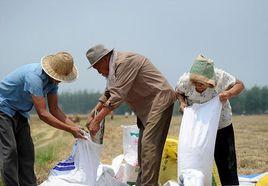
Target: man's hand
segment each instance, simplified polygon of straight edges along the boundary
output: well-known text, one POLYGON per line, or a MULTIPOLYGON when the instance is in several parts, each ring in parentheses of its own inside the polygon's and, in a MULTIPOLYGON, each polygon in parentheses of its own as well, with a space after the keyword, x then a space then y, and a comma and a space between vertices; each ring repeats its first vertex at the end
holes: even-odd
POLYGON ((231 93, 228 91, 223 91, 223 92, 219 94, 219 98, 222 103, 224 103, 229 99, 231 98, 231 93))
POLYGON ((89 124, 88 127, 89 130, 91 135, 92 136, 94 137, 96 133, 100 130, 100 122, 104 119, 106 115, 107 115, 112 111, 109 108, 105 107, 103 107, 100 111, 89 124))
POLYGON ((71 131, 70 131, 75 138, 83 139, 87 139, 86 138, 83 133, 82 130, 79 126, 72 126, 71 129, 71 131))
POLYGON ((100 129, 100 122, 95 119, 93 119, 89 125, 88 129, 89 129, 91 136, 95 136, 96 134, 100 129))

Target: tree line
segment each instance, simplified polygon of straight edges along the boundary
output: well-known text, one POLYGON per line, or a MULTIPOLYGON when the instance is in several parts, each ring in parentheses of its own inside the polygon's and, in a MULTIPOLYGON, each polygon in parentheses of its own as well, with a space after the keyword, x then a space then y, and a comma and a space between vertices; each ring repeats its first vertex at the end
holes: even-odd
MULTIPOLYGON (((230 100, 232 108, 234 114, 268 114, 268 87, 266 86, 263 87, 255 86, 251 88, 244 90, 239 96, 235 97, 230 100)), ((89 92, 85 90, 83 91, 79 91, 71 93, 69 92, 64 92, 59 94, 59 101, 60 105, 64 111, 69 114, 87 114, 95 105, 98 101, 98 99, 102 94, 99 92, 89 92)), ((131 109, 127 106, 128 105, 124 103, 113 112, 116 114, 120 114, 131 113, 131 109)), ((174 114, 178 114, 178 104, 176 101, 174 110, 174 114)))

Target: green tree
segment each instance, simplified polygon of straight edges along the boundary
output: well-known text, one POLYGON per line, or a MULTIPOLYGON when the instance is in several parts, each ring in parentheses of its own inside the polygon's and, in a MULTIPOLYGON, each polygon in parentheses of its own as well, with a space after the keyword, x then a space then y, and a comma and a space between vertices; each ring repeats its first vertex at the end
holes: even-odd
POLYGON ((268 87, 266 86, 264 86, 261 90, 261 102, 262 102, 261 106, 262 112, 267 114, 268 112, 268 87))
POLYGON ((231 99, 230 98, 230 102, 232 107, 232 112, 236 114, 244 114, 245 112, 245 105, 246 95, 246 91, 243 91, 240 95, 235 97, 231 99))
POLYGON ((262 106, 261 93, 261 89, 257 86, 255 86, 251 88, 251 89, 246 92, 245 101, 245 108, 246 114, 259 114, 263 113, 261 108, 262 106))
MULTIPOLYGON (((232 110, 234 114, 259 114, 268 113, 268 86, 261 87, 255 86, 250 89, 245 90, 239 95, 235 97, 230 100, 232 106, 232 110)), ((89 92, 85 90, 83 91, 79 91, 71 93, 69 92, 64 92, 59 95, 59 101, 60 105, 64 111, 64 112, 74 114, 74 113, 87 114, 96 104, 101 94, 100 92, 89 92)), ((114 112, 116 114, 123 114, 126 112, 131 113, 132 111, 126 103, 122 103, 114 112)), ((180 114, 178 111, 179 105, 176 100, 173 112, 174 116, 180 114)))

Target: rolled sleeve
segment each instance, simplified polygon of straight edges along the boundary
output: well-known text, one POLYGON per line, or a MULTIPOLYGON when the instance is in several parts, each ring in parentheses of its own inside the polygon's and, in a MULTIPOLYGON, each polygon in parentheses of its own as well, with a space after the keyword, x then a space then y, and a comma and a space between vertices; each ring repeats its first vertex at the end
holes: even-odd
POLYGON ((51 89, 48 93, 51 94, 56 95, 58 92, 58 85, 53 85, 51 89))
POLYGON ((99 102, 104 103, 110 98, 110 94, 109 90, 106 89, 103 95, 99 98, 99 102))
POLYGON ((110 88, 110 96, 111 96, 105 104, 105 106, 110 107, 108 108, 114 109, 118 107, 124 100, 128 94, 128 93, 132 87, 132 86, 139 71, 142 65, 143 64, 139 61, 137 60, 133 60, 131 61, 126 62, 119 64, 119 65, 116 69, 116 79, 115 84, 114 86, 110 88))
POLYGON ((224 91, 233 86, 236 82, 236 78, 232 75, 220 69, 217 69, 216 74, 217 78, 218 76, 217 83, 217 88, 218 90, 216 91, 220 92, 224 91))
POLYGON ((29 93, 35 96, 41 97, 45 96, 43 94, 43 84, 42 79, 38 76, 34 74, 30 73, 25 76, 24 87, 24 91, 29 93))
POLYGON ((226 72, 224 72, 223 75, 223 81, 227 82, 226 83, 226 88, 227 88, 234 85, 236 82, 236 78, 232 75, 226 72))
POLYGON ((105 95, 101 95, 103 96, 99 97, 99 102, 104 103, 108 100, 105 95))

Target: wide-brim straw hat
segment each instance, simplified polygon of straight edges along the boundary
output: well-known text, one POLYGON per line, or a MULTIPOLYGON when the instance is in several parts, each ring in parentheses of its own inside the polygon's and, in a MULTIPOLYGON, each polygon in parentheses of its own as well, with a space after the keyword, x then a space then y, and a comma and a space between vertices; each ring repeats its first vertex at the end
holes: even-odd
POLYGON ((202 83, 206 83, 207 84, 211 87, 215 87, 216 84, 215 79, 214 64, 212 60, 208 58, 201 54, 199 54, 196 58, 190 70, 190 80, 202 83))
POLYGON ((86 52, 86 56, 90 64, 91 65, 87 68, 89 69, 91 68, 105 56, 114 50, 115 49, 108 49, 103 46, 105 45, 98 44, 91 48, 86 52))
POLYGON ((59 81, 64 82, 70 82, 75 80, 78 76, 78 71, 75 65, 74 66, 73 58, 70 53, 64 52, 60 52, 54 55, 50 55, 46 56, 41 59, 41 64, 42 68, 45 72, 47 74, 52 78, 59 81))

